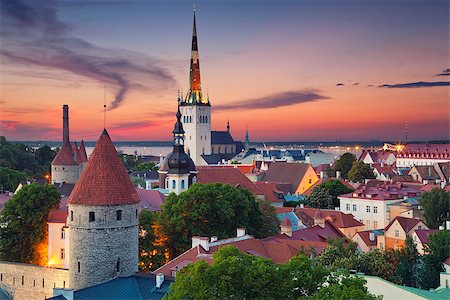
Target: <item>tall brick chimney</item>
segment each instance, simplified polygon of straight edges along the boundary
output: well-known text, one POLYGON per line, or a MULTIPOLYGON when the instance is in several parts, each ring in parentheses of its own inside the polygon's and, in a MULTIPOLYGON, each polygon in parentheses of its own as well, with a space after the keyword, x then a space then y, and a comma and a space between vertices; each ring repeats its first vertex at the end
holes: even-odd
POLYGON ((63 105, 63 142, 68 141, 69 141, 69 109, 68 105, 63 105))

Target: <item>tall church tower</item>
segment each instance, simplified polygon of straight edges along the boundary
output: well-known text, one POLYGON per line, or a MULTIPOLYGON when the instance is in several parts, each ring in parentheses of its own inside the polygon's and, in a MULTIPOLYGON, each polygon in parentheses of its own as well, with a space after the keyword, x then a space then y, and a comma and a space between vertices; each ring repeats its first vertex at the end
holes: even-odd
POLYGON ((186 133, 185 136, 185 143, 186 151, 193 160, 197 166, 206 164, 201 155, 211 155, 211 106, 208 98, 203 95, 201 87, 200 71, 197 38, 195 9, 194 11, 193 34, 192 41, 190 68, 190 89, 186 96, 180 103, 180 110, 183 117, 182 122, 186 133))

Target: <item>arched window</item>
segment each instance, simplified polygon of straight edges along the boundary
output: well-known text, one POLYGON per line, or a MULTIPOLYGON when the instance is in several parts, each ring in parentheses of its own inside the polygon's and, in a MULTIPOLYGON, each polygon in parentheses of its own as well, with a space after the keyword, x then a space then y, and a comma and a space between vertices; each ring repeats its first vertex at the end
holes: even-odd
POLYGON ((176 187, 176 181, 174 180, 172 180, 172 188, 175 189, 176 187))
POLYGON ((168 189, 169 187, 169 178, 166 178, 165 183, 165 188, 168 189))
POLYGON ((205 123, 208 123, 208 116, 205 116, 205 123))
POLYGON ((181 183, 181 189, 185 189, 185 180, 182 180, 181 183))
POLYGON ((120 272, 120 258, 118 258, 116 264, 116 271, 119 272, 120 272))
POLYGON ((189 122, 192 123, 192 116, 189 116, 189 122))

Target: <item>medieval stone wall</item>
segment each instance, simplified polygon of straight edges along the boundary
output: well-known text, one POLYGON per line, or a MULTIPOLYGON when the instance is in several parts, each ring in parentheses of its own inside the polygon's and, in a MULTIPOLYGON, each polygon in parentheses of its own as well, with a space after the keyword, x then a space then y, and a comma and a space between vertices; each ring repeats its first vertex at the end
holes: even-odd
POLYGON ((0 287, 15 299, 19 299, 42 300, 53 296, 53 287, 64 288, 69 288, 69 271, 66 269, 51 268, 28 264, 4 262, 0 261, 0 287))
POLYGON ((70 249, 69 265, 70 273, 70 280, 73 289, 79 289, 101 283, 119 276, 130 276, 138 271, 138 224, 137 205, 85 206, 87 205, 75 205, 71 204, 69 207, 69 213, 67 221, 70 232, 70 237, 69 241, 70 249), (95 212, 95 221, 89 222, 89 212, 95 212), (117 220, 117 211, 122 210, 121 216, 121 220, 117 220))
POLYGON ((51 168, 52 182, 55 183, 62 183, 62 182, 75 184, 77 181, 81 173, 79 165, 62 165, 64 166, 56 165, 52 165, 51 168))

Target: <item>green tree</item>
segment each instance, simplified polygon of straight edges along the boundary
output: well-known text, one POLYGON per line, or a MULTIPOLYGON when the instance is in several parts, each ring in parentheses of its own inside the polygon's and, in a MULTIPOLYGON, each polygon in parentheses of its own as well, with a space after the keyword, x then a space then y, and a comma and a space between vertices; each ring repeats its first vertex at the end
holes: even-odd
POLYGON ((310 199, 307 204, 313 207, 318 207, 318 203, 320 203, 320 207, 323 208, 333 209, 340 206, 340 202, 338 196, 354 191, 343 184, 338 180, 328 180, 314 188, 310 196, 310 199), (331 200, 329 199, 331 195, 331 200))
POLYGON ((178 272, 175 283, 171 284, 169 292, 164 299, 323 299, 327 297, 331 299, 379 299, 369 293, 365 287, 365 280, 359 277, 354 278, 343 272, 335 274, 320 266, 313 266, 312 261, 305 256, 301 255, 293 258, 287 263, 283 265, 275 265, 271 260, 243 253, 233 246, 222 246, 213 256, 213 263, 210 265, 204 261, 198 261, 185 267, 178 272))
POLYGON ((8 261, 30 263, 41 263, 46 260, 47 253, 43 253, 39 252, 38 246, 46 241, 47 231, 47 220, 50 210, 58 207, 60 200, 60 195, 54 186, 50 185, 39 185, 35 183, 25 186, 6 203, 3 210, 0 214, 0 223, 5 225, 0 227, 0 259, 8 261))
POLYGON ((334 209, 333 198, 334 197, 330 194, 328 189, 327 189, 323 186, 319 185, 314 188, 311 194, 307 199, 307 204, 310 206, 315 208, 319 208, 334 209))
POLYGON ((332 270, 337 270, 343 268, 351 269, 355 269, 357 265, 357 261, 359 254, 357 251, 357 244, 351 241, 349 243, 346 239, 340 238, 335 238, 327 240, 327 246, 321 253, 317 258, 317 263, 322 266, 330 268, 332 270))
POLYGON ((425 245, 425 252, 429 253, 423 257, 423 262, 421 267, 419 271, 419 286, 424 289, 435 288, 439 286, 439 274, 444 271, 443 262, 449 255, 450 243, 450 231, 446 230, 442 230, 434 234, 429 237, 429 243, 425 245))
POLYGON ((144 188, 146 187, 146 183, 144 179, 140 177, 132 177, 130 178, 132 183, 134 183, 132 184, 136 186, 140 185, 143 189, 144 188))
POLYGON ((262 223, 261 227, 259 231, 262 236, 270 236, 275 235, 279 233, 279 230, 280 222, 276 214, 275 209, 270 203, 264 200, 258 200, 259 205, 259 209, 261 213, 262 217, 262 223))
POLYGON ((142 210, 139 216, 139 228, 140 232, 139 237, 139 270, 145 272, 153 271, 161 266, 166 263, 165 254, 165 249, 163 245, 163 239, 159 236, 158 231, 157 218, 156 213, 148 210, 142 210))
POLYGON ((264 217, 260 210, 258 201, 248 190, 224 184, 214 183, 216 184, 197 184, 192 186, 186 191, 179 195, 171 194, 167 197, 162 209, 158 223, 160 224, 162 231, 167 237, 166 245, 171 257, 174 257, 186 250, 189 249, 192 236, 218 236, 219 239, 232 237, 236 235, 236 228, 244 227, 248 233, 258 238, 266 236, 278 228, 269 228, 267 223, 263 227, 264 217))
POLYGON ((44 172, 49 173, 50 173, 51 169, 51 163, 54 158, 55 157, 57 152, 52 150, 49 146, 45 145, 35 150, 35 157, 37 161, 42 168, 44 172))
POLYGON ((411 236, 407 236, 405 243, 405 247, 399 250, 399 263, 397 273, 401 280, 402 284, 413 287, 417 287, 417 271, 419 260, 419 254, 416 248, 416 246, 411 236))
POLYGON ((26 180, 27 178, 26 174, 23 172, 18 171, 8 168, 4 167, 0 167, 0 185, 2 185, 3 190, 10 191, 15 191, 15 190, 20 182, 26 180))
POLYGON ((348 173, 352 167, 353 162, 355 162, 356 158, 353 154, 349 153, 345 153, 335 162, 334 169, 336 171, 340 171, 341 173, 342 178, 347 179, 348 177, 348 173))
POLYGON ((361 182, 365 180, 366 179, 374 179, 376 178, 370 166, 361 161, 355 161, 352 165, 352 167, 348 173, 348 179, 353 182, 361 182))
POLYGON ((421 205, 424 210, 424 214, 426 221, 427 225, 431 228, 437 228, 445 223, 445 221, 450 220, 450 193, 440 189, 436 188, 428 192, 422 193, 420 200, 421 205))
POLYGON ((142 162, 138 163, 137 163, 134 170, 137 171, 157 171, 158 168, 157 168, 155 163, 153 162, 140 163, 142 162))

